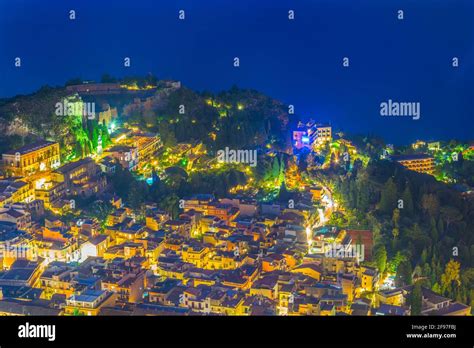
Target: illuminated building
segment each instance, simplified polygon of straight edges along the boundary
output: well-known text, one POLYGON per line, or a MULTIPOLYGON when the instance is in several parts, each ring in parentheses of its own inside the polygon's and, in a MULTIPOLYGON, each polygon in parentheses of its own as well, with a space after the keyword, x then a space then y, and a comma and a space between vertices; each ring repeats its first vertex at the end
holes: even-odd
POLYGON ((16 228, 23 231, 28 231, 31 227, 32 222, 31 221, 31 214, 23 209, 7 208, 0 208, 0 222, 9 222, 15 224, 16 228))
POLYGON ((203 215, 209 215, 208 212, 208 207, 211 202, 215 199, 213 195, 209 194, 197 194, 192 197, 184 199, 184 211, 193 210, 203 213, 203 215))
POLYGON ((80 246, 81 261, 83 261, 89 257, 102 257, 109 246, 110 241, 110 237, 106 235, 99 235, 91 238, 80 246))
POLYGON ((123 222, 127 216, 127 210, 123 208, 118 209, 114 210, 107 216, 106 225, 109 226, 114 226, 119 224, 123 222))
POLYGON ((120 225, 116 226, 107 228, 106 233, 110 233, 111 237, 115 239, 116 244, 119 244, 132 241, 136 239, 146 238, 148 232, 145 226, 140 224, 134 224, 130 226, 126 226, 120 225))
POLYGON ((37 261, 31 261, 23 259, 18 259, 13 263, 8 271, 4 273, 0 276, 0 285, 15 286, 35 286, 44 268, 43 262, 42 258, 37 261))
POLYGON ((31 236, 27 233, 21 230, 17 229, 16 224, 12 222, 0 221, 0 269, 9 269, 14 262, 18 259, 23 259, 32 260, 36 256, 32 242, 31 236))
POLYGON ((416 150, 417 149, 425 147, 427 144, 427 143, 421 140, 417 140, 416 142, 412 144, 412 148, 416 150))
POLYGON ((311 193, 313 202, 314 201, 318 201, 321 200, 322 196, 324 193, 324 191, 322 187, 314 186, 309 188, 309 192, 311 193))
POLYGON ((211 304, 211 311, 212 313, 228 315, 245 315, 244 309, 244 305, 245 299, 244 294, 239 293, 232 297, 226 296, 216 299, 216 296, 212 296, 212 293, 210 298, 211 304))
POLYGON ((149 159, 156 153, 159 148, 161 144, 160 140, 157 135, 149 134, 140 134, 133 135, 132 141, 134 145, 133 146, 137 149, 139 161, 143 161, 149 159))
POLYGON ((168 278, 164 280, 156 282, 153 287, 147 291, 148 295, 148 303, 156 303, 165 304, 167 298, 171 293, 181 282, 175 279, 168 278))
POLYGON ((336 308, 334 304, 326 302, 320 304, 320 311, 319 315, 322 316, 334 316, 336 312, 336 308))
POLYGON ((101 280, 101 289, 110 292, 118 294, 119 301, 126 301, 129 303, 138 303, 141 301, 143 293, 144 283, 145 270, 141 270, 138 274, 131 272, 124 272, 118 276, 114 274, 110 276, 106 276, 106 278, 101 280))
POLYGON ((239 216, 253 216, 257 214, 258 204, 257 206, 257 201, 253 199, 243 199, 233 198, 231 199, 227 198, 226 198, 219 199, 219 202, 225 204, 229 204, 239 209, 240 213, 239 216))
POLYGON ((15 150, 2 154, 3 167, 7 174, 15 176, 28 176, 36 173, 40 171, 45 171, 57 168, 60 164, 60 151, 59 144, 55 142, 45 141, 43 140, 32 144, 27 145, 15 150))
POLYGON ((321 125, 315 124, 312 120, 306 124, 299 124, 297 130, 293 131, 293 144, 296 149, 308 148, 311 149, 315 146, 321 145, 332 140, 332 127, 327 125, 321 125))
POLYGON ((285 315, 288 314, 289 307, 294 303, 294 295, 296 288, 295 284, 278 284, 279 288, 278 289, 278 298, 279 314, 285 315))
POLYGON ((259 275, 259 271, 258 267, 249 265, 245 265, 235 270, 226 270, 224 274, 223 273, 222 285, 230 287, 241 290, 248 290, 259 275))
POLYGON ((378 303, 387 304, 391 305, 400 306, 404 304, 404 298, 403 291, 400 289, 388 289, 390 290, 381 291, 377 292, 376 297, 377 304, 378 303))
POLYGON ((368 291, 370 292, 378 289, 379 275, 378 271, 374 268, 369 267, 365 266, 362 266, 359 271, 359 277, 361 280, 361 286, 363 290, 368 291))
POLYGON ((123 259, 129 259, 136 256, 145 256, 145 249, 143 243, 127 242, 123 242, 123 243, 111 246, 104 252, 103 257, 105 260, 118 258, 123 259))
POLYGON ((111 109, 109 105, 105 105, 107 106, 102 110, 98 112, 98 123, 100 124, 104 124, 108 126, 117 119, 118 115, 117 112, 117 108, 112 108, 111 109))
POLYGON ((235 269, 241 266, 240 260, 231 252, 220 252, 216 254, 212 253, 208 258, 206 268, 209 269, 235 269))
POLYGON ((355 274, 349 273, 351 274, 346 274, 338 275, 337 278, 342 288, 342 293, 346 295, 348 300, 348 301, 352 302, 353 299, 356 293, 357 285, 356 285, 358 280, 355 274))
POLYGON ((415 154, 413 155, 392 156, 392 160, 396 161, 408 169, 418 172, 428 174, 433 174, 434 168, 434 158, 426 154, 415 154))
POLYGON ((33 187, 28 183, 24 181, 14 178, 10 179, 0 180, 0 208, 11 204, 23 202, 28 203, 33 201, 35 197, 33 187))
POLYGON ((183 305, 191 309, 196 312, 208 313, 211 311, 210 298, 207 296, 211 289, 204 287, 199 288, 187 288, 183 293, 184 297, 183 305))
POLYGON ((164 223, 170 219, 170 215, 166 212, 155 209, 147 211, 145 220, 146 226, 150 229, 154 231, 157 231, 161 229, 164 223))
POLYGON ((84 291, 80 294, 75 294, 69 297, 66 301, 66 305, 64 309, 66 315, 78 315, 93 316, 98 315, 102 307, 106 306, 106 305, 115 301, 116 295, 113 293, 101 290, 93 290, 89 289, 84 291))
POLYGON ((182 261, 194 264, 197 268, 203 268, 206 266, 208 259, 209 248, 203 246, 197 245, 191 246, 184 246, 182 250, 182 261))
POLYGON ((123 168, 132 171, 136 169, 138 164, 139 159, 138 154, 138 148, 124 145, 117 145, 108 149, 104 152, 109 156, 116 159, 123 168))
POLYGON ((50 180, 46 182, 46 178, 42 178, 35 182, 35 198, 44 202, 44 207, 48 209, 53 209, 58 202, 63 198, 66 192, 66 184, 63 182, 57 182, 50 180))
POLYGON ((51 174, 55 182, 63 182, 68 195, 87 197, 100 192, 106 187, 106 178, 102 174, 100 168, 91 158, 88 157, 74 162, 71 162, 59 168, 51 174))
POLYGON ((357 257, 327 257, 327 256, 323 258, 322 266, 323 266, 325 272, 340 273, 354 273, 357 261, 357 257))
POLYGON ((239 214, 240 213, 238 208, 233 207, 232 205, 219 203, 213 202, 215 203, 210 203, 208 206, 208 210, 207 214, 213 216, 215 216, 224 221, 227 223, 229 223, 234 220, 239 214))
POLYGON ((290 272, 295 273, 300 273, 307 276, 319 281, 321 280, 321 275, 323 274, 323 270, 320 266, 313 263, 307 263, 299 266, 295 268, 290 272))
POLYGON ((351 239, 351 245, 355 246, 358 245, 363 245, 364 251, 363 249, 363 254, 364 260, 371 261, 372 259, 373 239, 373 235, 372 231, 368 230, 346 230, 345 232, 351 239))
POLYGON ((272 300, 278 300, 278 277, 274 275, 268 275, 256 280, 251 286, 250 291, 250 296, 262 296, 272 300))
POLYGON ((111 174, 115 173, 116 165, 115 159, 109 156, 106 156, 100 160, 99 165, 102 171, 107 174, 111 174))
POLYGON ((316 135, 314 137, 315 141, 313 142, 317 145, 321 145, 332 140, 332 128, 331 126, 323 125, 317 125, 315 131, 316 135))
POLYGON ((34 241, 37 248, 37 252, 39 256, 45 259, 47 264, 53 261, 71 262, 79 260, 80 253, 78 249, 78 241, 66 228, 58 227, 41 227, 41 237, 34 241))
POLYGON ((263 258, 262 261, 262 271, 265 272, 271 272, 277 270, 285 270, 286 268, 286 260, 284 256, 280 254, 273 253, 268 256, 263 258))
POLYGON ((431 290, 422 286, 421 288, 422 292, 422 307, 421 314, 424 315, 447 316, 465 316, 470 315, 471 310, 471 306, 467 305, 457 302, 438 294, 431 290))
POLYGON ((41 296, 46 299, 50 299, 52 295, 57 294, 62 294, 68 297, 74 294, 75 289, 74 282, 74 268, 66 263, 57 261, 52 261, 47 267, 39 279, 39 283, 40 287, 44 290, 41 296))
POLYGON ((187 238, 191 235, 191 225, 190 221, 178 219, 179 220, 170 220, 166 221, 163 225, 164 228, 170 231, 175 232, 180 235, 187 238))
POLYGON ((437 142, 431 142, 427 143, 428 150, 433 151, 439 151, 441 149, 441 145, 439 141, 435 141, 437 142))

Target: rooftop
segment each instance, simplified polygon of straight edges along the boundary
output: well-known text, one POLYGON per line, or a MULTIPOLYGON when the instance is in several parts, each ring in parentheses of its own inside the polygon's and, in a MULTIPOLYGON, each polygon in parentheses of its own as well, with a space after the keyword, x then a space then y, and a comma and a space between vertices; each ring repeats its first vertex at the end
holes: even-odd
POLYGON ((396 161, 407 161, 416 160, 433 159, 433 157, 427 154, 413 154, 409 155, 400 155, 392 156, 391 158, 396 161))
POLYGON ((11 155, 15 155, 16 153, 20 153, 21 155, 36 151, 51 145, 55 144, 55 142, 48 141, 44 140, 41 140, 24 146, 17 149, 11 150, 6 152, 5 154, 11 155))

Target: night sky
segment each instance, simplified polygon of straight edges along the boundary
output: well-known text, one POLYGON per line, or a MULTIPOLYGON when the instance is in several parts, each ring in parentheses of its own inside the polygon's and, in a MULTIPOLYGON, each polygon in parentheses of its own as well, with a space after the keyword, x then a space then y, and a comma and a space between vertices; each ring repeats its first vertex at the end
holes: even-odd
POLYGON ((286 1, 252 0, 165 0, 70 0, 66 1, 4 0, 0 2, 0 98, 33 92, 43 85, 61 85, 71 78, 98 80, 104 72, 116 76, 155 74, 159 77, 180 80, 188 87, 198 90, 220 91, 236 85, 261 91, 288 104, 294 104, 298 115, 306 115, 346 131, 377 134, 396 144, 422 139, 427 140, 456 138, 465 140, 474 139, 474 0, 291 0, 286 1), (389 100, 421 103, 421 118, 416 121, 409 118, 385 118, 380 115, 380 103, 389 100), (22 68, 14 68, 14 57, 22 57, 22 68), (342 67, 342 57, 350 57, 350 68, 342 67), (123 67, 123 57, 130 57, 132 66, 128 68, 123 67), (178 20, 179 9, 186 10, 186 20, 178 20), (452 68, 452 57, 459 57, 459 68, 452 68), (240 57, 241 67, 234 68, 232 59, 240 57), (70 9, 76 10, 76 21, 68 18, 70 9), (295 10, 295 21, 288 20, 289 9, 295 10), (398 9, 404 10, 404 21, 397 20, 398 9))

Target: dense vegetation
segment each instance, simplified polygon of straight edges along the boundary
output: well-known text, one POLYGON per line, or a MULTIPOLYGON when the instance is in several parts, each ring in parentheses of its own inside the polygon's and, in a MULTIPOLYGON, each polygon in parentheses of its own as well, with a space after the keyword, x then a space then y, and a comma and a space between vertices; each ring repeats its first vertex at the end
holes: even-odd
POLYGON ((169 95, 162 104, 153 110, 137 111, 131 117, 130 121, 139 123, 143 127, 158 131, 166 146, 172 146, 177 142, 185 142, 202 141, 211 152, 226 147, 237 149, 253 147, 270 143, 283 150, 286 146, 289 134, 286 127, 288 120, 287 110, 282 104, 253 90, 242 90, 234 87, 228 91, 216 95, 206 92, 199 94, 189 89, 182 87, 169 95))
POLYGON ((6 134, 1 137, 0 150, 5 151, 33 142, 40 138, 60 142, 62 161, 75 158, 80 158, 97 151, 100 134, 103 148, 111 142, 106 126, 98 124, 97 120, 89 120, 79 115, 57 115, 56 110, 56 104, 61 103, 70 94, 63 88, 43 87, 34 94, 26 96, 19 96, 2 101, 0 105, 0 123, 4 129, 8 129, 16 118, 20 126, 11 130, 11 134, 6 134))
POLYGON ((376 262, 381 261, 377 250, 385 250, 391 263, 388 270, 397 272, 397 281, 399 285, 408 285, 417 280, 436 291, 469 304, 474 298, 474 233, 474 202, 463 197, 444 183, 438 182, 431 176, 410 171, 397 164, 387 161, 372 161, 367 167, 356 165, 353 171, 346 174, 332 176, 335 192, 348 210, 344 218, 336 216, 332 222, 352 227, 368 228, 374 231, 377 246, 375 258, 376 262))

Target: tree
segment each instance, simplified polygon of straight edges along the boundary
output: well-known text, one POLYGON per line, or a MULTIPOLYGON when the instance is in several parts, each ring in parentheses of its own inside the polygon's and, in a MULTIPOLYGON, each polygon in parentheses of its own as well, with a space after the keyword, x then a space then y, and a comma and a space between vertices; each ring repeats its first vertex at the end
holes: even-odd
POLYGON ((411 192, 410 188, 407 184, 402 195, 403 204, 404 204, 403 208, 404 212, 405 212, 409 215, 413 214, 414 210, 414 206, 411 192))
POLYGON ((169 213, 172 217, 172 218, 176 218, 179 214, 179 197, 175 194, 171 194, 166 196, 159 202, 159 207, 169 213))
POLYGON ((446 227, 445 231, 446 233, 449 229, 451 223, 461 221, 463 217, 459 210, 451 206, 444 206, 440 208, 441 215, 446 224, 446 227))
POLYGON ((399 227, 400 211, 398 208, 393 209, 392 220, 394 227, 399 227))
POLYGON ((423 194, 422 199, 422 209, 432 217, 436 216, 439 210, 439 201, 436 195, 432 194, 423 194))
POLYGON ((100 222, 102 227, 104 227, 108 215, 113 211, 113 207, 112 206, 109 202, 100 200, 97 200, 90 205, 87 210, 89 213, 91 217, 95 218, 100 222))
POLYGON ((384 188, 382 190, 381 195, 380 206, 379 206, 381 211, 387 214, 391 213, 396 205, 397 199, 397 189, 395 184, 393 180, 393 178, 389 178, 385 184, 384 188))
POLYGON ((374 260, 381 275, 382 274, 383 274, 386 268, 387 256, 387 254, 386 249, 384 245, 380 245, 376 250, 374 256, 374 260))
POLYGON ((398 239, 399 233, 400 233, 399 228, 395 227, 392 230, 393 242, 393 246, 396 246, 397 242, 397 237, 398 239))
POLYGON ((370 195, 369 190, 370 186, 368 181, 367 179, 367 175, 364 171, 360 171, 357 175, 356 183, 357 201, 357 209, 361 211, 366 211, 369 209, 370 201, 370 195))
POLYGON ((422 292, 421 285, 417 282, 414 286, 412 291, 410 295, 410 299, 411 313, 412 316, 421 314, 422 304, 422 292))
POLYGON ((177 141, 174 132, 171 130, 169 125, 167 121, 161 121, 159 124, 158 129, 159 127, 159 133, 165 147, 172 147, 176 145, 177 141))
POLYGON ((410 262, 405 260, 405 261, 400 262, 398 266, 395 281, 398 287, 399 286, 411 285, 412 281, 412 267, 410 262))
POLYGON ((139 182, 135 180, 132 183, 128 193, 127 199, 129 204, 131 208, 136 210, 140 209, 142 205, 145 201, 146 195, 146 189, 144 186, 143 182, 139 182))
POLYGON ((397 208, 396 207, 393 211, 392 218, 393 225, 392 234, 395 242, 399 235, 399 228, 400 210, 397 208))
POLYGON ((451 259, 446 265, 444 273, 441 276, 441 287, 443 292, 447 292, 451 296, 457 288, 461 285, 460 276, 460 263, 451 259))
POLYGON ((275 156, 273 161, 272 168, 272 180, 276 180, 279 178, 280 172, 280 165, 279 160, 277 156, 275 156))
POLYGON ((439 294, 442 292, 441 288, 439 284, 440 283, 435 282, 432 288, 432 292, 433 291, 439 294))

